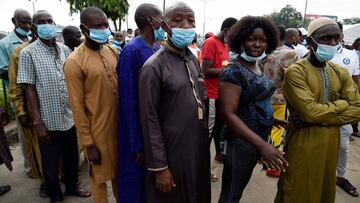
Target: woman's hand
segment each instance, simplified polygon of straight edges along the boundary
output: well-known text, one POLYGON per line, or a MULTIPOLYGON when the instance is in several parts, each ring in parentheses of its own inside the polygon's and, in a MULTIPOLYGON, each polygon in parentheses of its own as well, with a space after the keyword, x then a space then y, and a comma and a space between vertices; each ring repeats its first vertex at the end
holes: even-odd
POLYGON ((259 150, 263 158, 264 163, 272 170, 280 170, 284 172, 286 171, 286 167, 289 165, 285 158, 283 156, 285 153, 281 151, 278 150, 271 145, 265 142, 263 146, 259 148, 259 150))

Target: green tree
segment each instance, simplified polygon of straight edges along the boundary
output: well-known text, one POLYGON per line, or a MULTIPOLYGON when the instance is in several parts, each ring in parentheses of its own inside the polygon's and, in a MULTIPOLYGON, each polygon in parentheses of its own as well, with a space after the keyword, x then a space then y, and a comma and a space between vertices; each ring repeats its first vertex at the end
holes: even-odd
POLYGON ((303 24, 303 18, 300 12, 298 12, 295 8, 290 5, 286 5, 285 7, 280 10, 280 12, 274 12, 270 14, 270 18, 278 25, 283 25, 288 28, 292 28, 301 27, 303 24))
POLYGON ((117 30, 121 29, 121 22, 125 17, 128 13, 129 8, 129 4, 127 0, 66 0, 70 5, 70 13, 76 13, 80 12, 85 8, 91 6, 95 6, 103 10, 108 17, 109 18, 114 22, 115 28, 117 30))
POLYGON ((343 24, 356 24, 360 23, 360 18, 358 17, 351 17, 353 18, 349 18, 343 19, 343 24))

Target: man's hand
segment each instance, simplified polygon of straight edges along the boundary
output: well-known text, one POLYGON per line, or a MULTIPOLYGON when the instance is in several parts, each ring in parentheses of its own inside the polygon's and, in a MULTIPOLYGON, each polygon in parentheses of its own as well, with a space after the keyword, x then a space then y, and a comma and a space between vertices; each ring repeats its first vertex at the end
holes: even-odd
POLYGON ((0 127, 3 127, 9 123, 9 116, 6 112, 2 112, 0 109, 0 127))
POLYGON ((142 167, 145 165, 145 156, 144 151, 140 151, 136 153, 136 161, 139 166, 142 167))
POLYGON ((175 188, 176 187, 175 182, 169 168, 166 169, 162 171, 159 171, 155 173, 156 177, 156 186, 160 191, 164 193, 171 192, 173 188, 175 188))
POLYGON ((50 138, 47 131, 45 124, 41 121, 42 122, 39 122, 35 124, 39 140, 45 143, 50 143, 50 138))
POLYGON ((289 122, 286 120, 285 120, 274 118, 274 122, 273 125, 278 128, 280 129, 281 127, 285 129, 287 129, 289 122))
POLYGON ((291 116, 290 118, 293 123, 294 123, 295 127, 299 128, 303 128, 311 126, 311 124, 304 122, 297 113, 293 112, 292 111, 291 116))
POLYGON ((268 167, 273 170, 277 169, 278 170, 286 171, 286 167, 288 166, 288 163, 283 156, 285 153, 280 151, 276 149, 271 145, 267 143, 265 145, 260 148, 259 149, 260 152, 263 158, 263 160, 268 167))
POLYGON ((86 149, 87 154, 87 158, 90 164, 95 165, 100 165, 101 163, 101 153, 97 146, 95 144, 93 145, 87 146, 86 149))
POLYGON ((18 117, 19 123, 20 123, 22 127, 29 128, 31 127, 31 120, 25 115, 21 116, 18 117))

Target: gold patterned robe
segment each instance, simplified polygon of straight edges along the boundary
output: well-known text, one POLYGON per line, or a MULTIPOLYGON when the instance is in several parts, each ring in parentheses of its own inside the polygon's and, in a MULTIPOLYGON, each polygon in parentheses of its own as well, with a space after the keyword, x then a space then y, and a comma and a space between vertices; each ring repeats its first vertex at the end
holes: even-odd
POLYGON ((287 171, 281 174, 278 184, 278 192, 275 201, 277 203, 331 203, 335 201, 336 186, 335 185, 340 136, 339 131, 339 127, 344 124, 356 122, 360 120, 360 97, 356 85, 345 69, 332 63, 328 63, 326 68, 317 68, 311 65, 307 59, 302 59, 291 66, 286 72, 283 87, 283 93, 290 111, 290 115, 296 111, 302 120, 310 124, 311 127, 297 128, 291 123, 287 135, 284 149, 285 153, 285 157, 289 164, 287 171))
MULTIPOLYGON (((29 119, 31 111, 28 109, 25 91, 25 85, 21 84, 17 84, 17 79, 19 59, 20 53, 22 49, 26 47, 31 43, 26 42, 17 46, 13 51, 11 56, 10 56, 8 68, 9 84, 9 96, 14 106, 16 115, 18 117, 23 116, 27 116, 29 119)), ((24 135, 24 139, 26 147, 26 153, 29 159, 31 166, 32 171, 35 178, 43 178, 42 174, 41 157, 39 146, 39 142, 36 130, 31 120, 29 120, 30 127, 26 127, 22 126, 22 130, 24 135)))

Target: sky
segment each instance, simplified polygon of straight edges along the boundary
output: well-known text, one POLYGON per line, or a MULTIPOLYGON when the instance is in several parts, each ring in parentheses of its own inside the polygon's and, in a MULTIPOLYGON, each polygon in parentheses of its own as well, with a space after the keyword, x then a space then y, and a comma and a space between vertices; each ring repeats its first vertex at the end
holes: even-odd
MULTIPOLYGON (((228 17, 234 17, 238 19, 247 15, 262 15, 269 14, 275 11, 280 11, 285 5, 290 4, 303 14, 304 14, 306 0, 207 0, 206 4, 203 0, 185 0, 195 12, 196 24, 197 33, 203 34, 204 20, 205 18, 205 33, 210 31, 216 33, 220 30, 221 24, 224 19, 228 17)), ((14 10, 18 8, 23 8, 33 14, 33 1, 35 6, 35 10, 47 10, 52 14, 55 22, 63 26, 70 25, 80 25, 79 14, 69 15, 69 4, 64 0, 0 0, 0 31, 10 32, 13 28, 11 20, 14 10)), ((339 20, 352 17, 360 17, 360 13, 358 8, 360 8, 360 0, 308 0, 307 14, 332 15, 338 16, 339 20)), ((151 3, 158 6, 162 10, 164 0, 128 0, 130 6, 127 23, 126 21, 122 23, 122 29, 131 28, 136 28, 134 17, 134 13, 138 5, 142 3, 151 3)), ((167 5, 179 0, 166 0, 167 5)))

